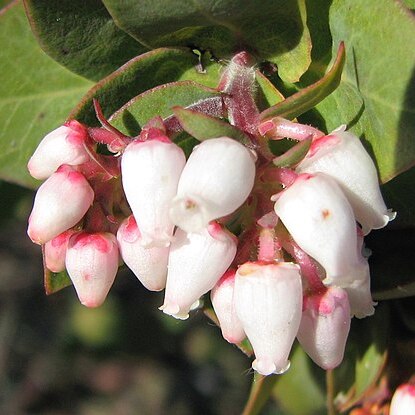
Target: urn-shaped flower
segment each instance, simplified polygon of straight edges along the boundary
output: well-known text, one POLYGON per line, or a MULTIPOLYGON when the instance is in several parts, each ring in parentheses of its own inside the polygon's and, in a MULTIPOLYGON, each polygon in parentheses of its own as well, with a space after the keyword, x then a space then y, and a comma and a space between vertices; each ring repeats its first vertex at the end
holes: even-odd
POLYGON ((37 179, 46 179, 59 168, 62 164, 77 165, 87 162, 90 158, 84 144, 87 137, 87 131, 85 127, 75 120, 71 120, 66 124, 56 129, 45 136, 38 146, 28 163, 28 169, 31 175, 37 179))
POLYGON ((244 330, 253 348, 256 358, 252 364, 253 369, 264 375, 284 373, 288 369, 290 364, 288 358, 290 351, 298 330, 301 318, 302 302, 302 287, 299 267, 295 264, 282 262, 267 264, 248 262, 240 266, 236 274, 235 287, 235 307, 244 330))
POLYGON ((174 225, 170 219, 168 213, 171 201, 176 194, 179 178, 185 163, 185 156, 180 147, 172 143, 167 137, 162 136, 146 141, 134 141, 127 146, 121 160, 122 181, 127 200, 136 219, 141 235, 141 242, 146 246, 168 246, 172 237, 174 225))
POLYGON ((364 274, 365 270, 362 264, 362 258, 357 249, 357 235, 356 224, 353 211, 347 199, 334 179, 322 173, 299 175, 292 185, 279 194, 274 207, 275 211, 301 249, 320 263, 326 271, 327 276, 324 282, 328 284, 334 284, 340 286, 346 285, 358 278, 360 274, 364 274))
POLYGON ((179 319, 186 319, 193 304, 198 301, 201 296, 212 289, 230 265, 236 255, 236 238, 229 232, 213 221, 209 226, 199 233, 186 233, 178 228, 170 248, 167 279, 164 304, 159 308, 165 313, 179 319))
POLYGON ((320 172, 331 176, 338 182, 353 208, 357 220, 361 225, 365 235, 371 230, 383 227, 397 215, 388 210, 383 199, 380 191, 376 167, 357 136, 349 132, 340 129, 334 131, 329 135, 318 139, 314 141, 308 154, 298 166, 297 171, 301 173, 313 173, 320 172))
POLYGON ((415 385, 407 383, 402 385, 397 388, 392 398, 390 409, 390 415, 411 415, 415 414, 415 385))
POLYGON ((79 232, 71 237, 69 241, 66 257, 66 268, 73 283, 78 296, 81 303, 88 307, 98 307, 103 303, 114 281, 118 269, 119 257, 117 242, 115 236, 110 233, 95 233, 79 232))
POLYGON ((332 369, 338 366, 343 359, 346 342, 350 328, 350 308, 347 294, 345 290, 335 287, 329 287, 324 293, 303 296, 303 311, 300 325, 297 337, 304 350, 312 359, 315 363, 324 369, 332 369))
POLYGON ((242 324, 236 312, 234 297, 235 276, 236 271, 233 269, 226 272, 211 291, 211 300, 216 315, 219 321, 222 334, 225 340, 226 340, 230 343, 239 344, 246 336, 242 324))
POLYGON ((120 226, 117 233, 117 239, 121 256, 125 263, 133 272, 142 284, 148 289, 152 291, 159 291, 165 288, 166 282, 168 257, 169 255, 169 247, 144 247, 141 241, 141 234, 133 214, 130 217, 126 218, 120 226))
POLYGON ((75 225, 81 220, 93 202, 94 196, 94 192, 88 182, 82 174, 70 166, 63 165, 44 182, 39 188, 36 194, 32 211, 29 219, 28 234, 32 241, 39 244, 43 244, 75 225))
POLYGON ((46 243, 44 247, 44 256, 45 266, 51 271, 56 273, 65 270, 65 261, 67 248, 70 237, 75 233, 75 229, 69 229, 54 238, 46 243))
POLYGON ((255 155, 243 145, 227 136, 218 138, 206 140, 194 148, 181 175, 177 190, 177 194, 172 203, 170 211, 170 216, 174 224, 187 232, 197 232, 206 227, 209 222, 232 213, 241 206, 251 192, 255 177, 255 155))

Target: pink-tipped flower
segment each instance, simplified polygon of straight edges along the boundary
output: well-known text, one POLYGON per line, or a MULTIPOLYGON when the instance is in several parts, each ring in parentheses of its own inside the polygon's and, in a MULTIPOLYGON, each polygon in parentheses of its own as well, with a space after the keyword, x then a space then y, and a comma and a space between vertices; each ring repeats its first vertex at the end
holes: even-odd
POLYGON ((186 161, 183 151, 166 137, 162 136, 160 138, 147 141, 134 141, 128 145, 122 157, 121 165, 123 186, 129 204, 135 217, 142 236, 141 240, 144 246, 168 246, 172 237, 174 226, 169 217, 168 213, 171 201, 176 194, 179 178, 186 161))
POLYGON ((93 202, 94 196, 94 192, 88 182, 82 174, 70 166, 63 165, 40 186, 36 194, 32 211, 29 219, 28 234, 32 241, 39 244, 43 244, 75 225, 81 220, 93 202))
POLYGON ((395 218, 396 214, 387 209, 381 194, 375 165, 359 139, 355 135, 340 128, 329 135, 314 141, 307 156, 297 167, 297 171, 301 173, 312 173, 321 172, 329 175, 337 180, 353 208, 357 220, 362 226, 365 235, 373 229, 383 228, 391 220, 395 218))
POLYGON ((407 383, 408 384, 403 384, 398 387, 393 395, 390 407, 390 415, 415 415, 415 385, 407 383))
POLYGON ((65 261, 67 248, 69 239, 76 231, 72 229, 69 229, 54 238, 46 243, 44 247, 44 259, 46 268, 55 273, 63 271, 65 268, 65 261))
POLYGON ((82 304, 88 307, 98 307, 103 303, 114 281, 118 268, 119 256, 117 242, 115 236, 109 233, 94 233, 80 232, 72 236, 69 241, 66 257, 66 268, 77 293, 79 299, 82 304))
POLYGON ((324 369, 332 369, 338 366, 342 362, 346 343, 350 327, 350 308, 347 294, 345 290, 335 287, 329 287, 327 291, 323 294, 316 294, 309 296, 304 296, 303 301, 303 310, 300 327, 298 332, 297 337, 302 347, 315 363, 324 369))
POLYGON ((236 238, 230 233, 222 228, 219 224, 212 222, 209 226, 199 233, 186 234, 183 230, 177 229, 175 236, 170 248, 167 280, 164 303, 160 308, 165 313, 179 319, 187 319, 189 311, 194 303, 214 286, 230 265, 236 254, 236 238))
POLYGON ((256 358, 252 364, 253 369, 263 375, 278 374, 284 373, 289 368, 290 364, 288 357, 300 324, 302 307, 302 286, 299 268, 296 264, 288 263, 261 264, 261 263, 248 262, 239 267, 236 275, 235 286, 235 305, 238 316, 242 323, 245 332, 254 350, 256 358))
POLYGON ((181 175, 177 191, 177 195, 174 199, 170 211, 170 216, 174 224, 187 232, 197 232, 206 227, 209 222, 232 213, 241 206, 251 192, 255 177, 255 155, 244 146, 231 138, 222 137, 206 140, 194 148, 181 175))
POLYGON ((365 271, 362 265, 362 259, 356 248, 357 244, 357 238, 356 225, 353 211, 347 199, 334 179, 322 173, 314 174, 301 174, 292 185, 278 195, 274 208, 277 214, 301 249, 320 263, 325 270, 327 276, 323 283, 330 285, 344 286, 359 278, 365 271))
POLYGON ((235 270, 228 270, 221 278, 212 290, 211 293, 211 299, 214 310, 219 321, 223 337, 230 343, 237 344, 243 341, 246 336, 241 323, 236 313, 234 301, 235 270))
POLYGON ((45 136, 38 146, 28 163, 28 169, 33 178, 40 179, 46 179, 59 168, 62 164, 77 165, 87 162, 90 158, 85 148, 84 144, 87 137, 87 131, 85 127, 75 120, 71 120, 66 124, 56 129, 45 136))
POLYGON ((362 266, 364 271, 362 276, 361 272, 356 278, 357 279, 344 287, 344 288, 348 295, 350 305, 350 309, 351 315, 358 318, 362 318, 373 315, 375 310, 374 309, 375 302, 373 302, 370 289, 370 272, 368 263, 366 260, 362 260, 362 266))
POLYGON ((133 214, 125 219, 119 228, 117 234, 117 238, 121 256, 126 264, 133 272, 144 286, 151 291, 159 291, 165 288, 166 282, 168 257, 169 253, 169 247, 153 247, 147 248, 142 245, 141 240, 141 234, 133 214))

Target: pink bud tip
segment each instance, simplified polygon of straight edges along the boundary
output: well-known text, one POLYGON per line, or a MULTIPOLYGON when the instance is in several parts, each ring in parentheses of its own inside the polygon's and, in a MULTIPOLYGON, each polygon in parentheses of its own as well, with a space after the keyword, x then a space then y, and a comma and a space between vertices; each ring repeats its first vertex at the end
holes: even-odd
POLYGON ((59 168, 61 164, 75 165, 79 165, 87 162, 90 158, 84 144, 87 137, 87 131, 85 127, 75 120, 71 120, 66 124, 58 128, 45 136, 38 146, 28 163, 28 169, 31 175, 37 179, 46 179, 59 168))
POLYGON ((402 385, 398 387, 394 394, 391 402, 390 411, 390 415, 411 415, 415 414, 415 385, 407 383, 402 385))

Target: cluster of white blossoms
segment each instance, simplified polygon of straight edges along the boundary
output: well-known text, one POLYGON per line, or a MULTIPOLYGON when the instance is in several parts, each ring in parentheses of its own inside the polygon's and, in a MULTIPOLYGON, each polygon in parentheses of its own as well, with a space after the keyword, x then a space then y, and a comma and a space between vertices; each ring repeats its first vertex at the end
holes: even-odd
MULTIPOLYGON (((305 136, 314 138, 306 156, 290 168, 278 168, 257 153, 255 146, 248 147, 229 137, 207 139, 194 148, 187 160, 182 149, 167 136, 165 130, 152 127, 137 138, 129 139, 117 155, 105 156, 97 153, 91 138, 92 130, 75 121, 71 121, 44 137, 27 165, 33 177, 47 180, 38 188, 29 222, 28 233, 33 242, 44 245, 45 267, 53 272, 67 270, 81 303, 89 307, 97 307, 103 303, 114 281, 119 265, 125 263, 148 290, 165 290, 164 302, 159 309, 178 319, 187 319, 190 311, 198 307, 200 298, 211 290, 211 301, 225 340, 237 344, 248 338, 256 358, 251 366, 262 375, 285 372, 289 366, 289 354, 295 338, 314 361, 325 369, 337 367, 342 360, 352 316, 360 318, 373 314, 368 261, 364 254, 363 236, 372 230, 385 226, 394 216, 386 207, 381 195, 375 166, 357 137, 341 128, 326 136, 305 125, 305 136), (236 236, 228 230, 235 221, 241 226, 236 236), (115 174, 108 174, 107 159, 112 159, 111 167, 115 174)), ((259 125, 258 130, 264 136, 275 134, 275 119, 259 125)))

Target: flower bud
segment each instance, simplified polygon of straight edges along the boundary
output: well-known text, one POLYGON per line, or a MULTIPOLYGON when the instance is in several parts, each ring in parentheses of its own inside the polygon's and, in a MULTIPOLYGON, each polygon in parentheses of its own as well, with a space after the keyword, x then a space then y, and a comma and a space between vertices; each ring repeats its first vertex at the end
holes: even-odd
POLYGON ((212 290, 211 293, 211 299, 214 310, 219 321, 223 337, 230 343, 237 344, 243 341, 246 337, 241 323, 236 313, 234 301, 235 270, 230 270, 224 274, 212 290))
POLYGON ((280 263, 266 264, 248 262, 240 266, 236 274, 234 300, 237 313, 246 334, 253 348, 256 358, 252 364, 253 369, 263 375, 269 375, 273 373, 280 374, 288 370, 290 364, 288 357, 300 324, 302 305, 302 285, 298 266, 294 264, 281 262, 280 263))
POLYGON ((415 415, 415 385, 407 383, 408 384, 403 384, 397 388, 392 398, 390 409, 390 415, 415 415))
POLYGON ((55 273, 63 271, 65 268, 65 260, 66 254, 69 238, 73 235, 75 231, 73 229, 69 229, 54 238, 46 243, 44 247, 44 259, 46 268, 55 273))
POLYGON ((383 228, 391 220, 395 218, 396 214, 388 210, 383 200, 380 190, 376 168, 370 156, 366 151, 358 137, 348 131, 336 130, 329 135, 314 141, 307 156, 297 167, 297 171, 301 173, 313 173, 320 172, 331 176, 339 183, 354 211, 357 220, 361 225, 365 235, 373 229, 383 228))
POLYGON ((80 232, 72 236, 69 241, 66 258, 66 268, 77 293, 79 299, 82 304, 88 307, 98 307, 103 303, 114 281, 118 268, 118 262, 119 258, 116 238, 113 234, 107 233, 94 233, 80 232))
POLYGON ((77 165, 87 162, 90 158, 84 145, 87 135, 87 131, 85 127, 75 120, 71 120, 70 122, 56 129, 45 136, 38 146, 28 163, 28 169, 33 178, 40 179, 46 179, 59 168, 62 164, 77 165))
POLYGON ((343 289, 335 287, 329 287, 327 291, 323 294, 317 294, 303 297, 303 310, 300 327, 298 332, 297 337, 302 347, 315 363, 324 369, 332 369, 338 366, 342 362, 346 343, 350 327, 351 318, 350 315, 350 308, 347 293, 343 289))
POLYGON ((274 207, 275 211, 301 249, 320 263, 326 271, 327 276, 323 283, 343 286, 358 278, 365 271, 362 267, 361 256, 357 251, 357 239, 356 224, 351 206, 334 179, 322 173, 314 174, 301 174, 292 185, 287 188, 277 196, 277 200, 274 207))
POLYGON ((245 146, 230 138, 221 137, 214 139, 209 139, 196 146, 190 156, 183 171, 178 185, 177 194, 172 203, 170 211, 170 217, 175 224, 187 232, 197 232, 205 228, 211 220, 217 219, 232 213, 245 201, 252 189, 255 177, 255 157, 245 146))
POLYGON ((174 226, 169 217, 168 211, 171 201, 176 194, 179 178, 186 161, 183 151, 166 137, 162 136, 160 138, 147 141, 134 141, 128 145, 122 157, 121 165, 123 186, 129 204, 135 217, 141 233, 141 240, 144 246, 168 246, 172 237, 174 226))
POLYGON ((199 233, 186 234, 183 230, 177 229, 175 236, 170 248, 167 280, 164 303, 160 308, 165 313, 179 319, 187 319, 189 311, 194 303, 214 286, 230 265, 236 254, 236 238, 218 224, 214 222, 199 233))
POLYGON ((83 175, 70 166, 63 165, 40 186, 36 194, 32 211, 29 219, 28 234, 32 241, 39 244, 43 244, 75 225, 81 220, 93 202, 94 196, 94 192, 88 182, 83 175))
POLYGON ((165 288, 166 282, 168 257, 169 253, 169 247, 156 247, 144 248, 141 242, 141 234, 133 215, 130 215, 120 226, 117 233, 117 237, 120 253, 125 263, 133 272, 144 286, 151 291, 159 291, 165 288))

